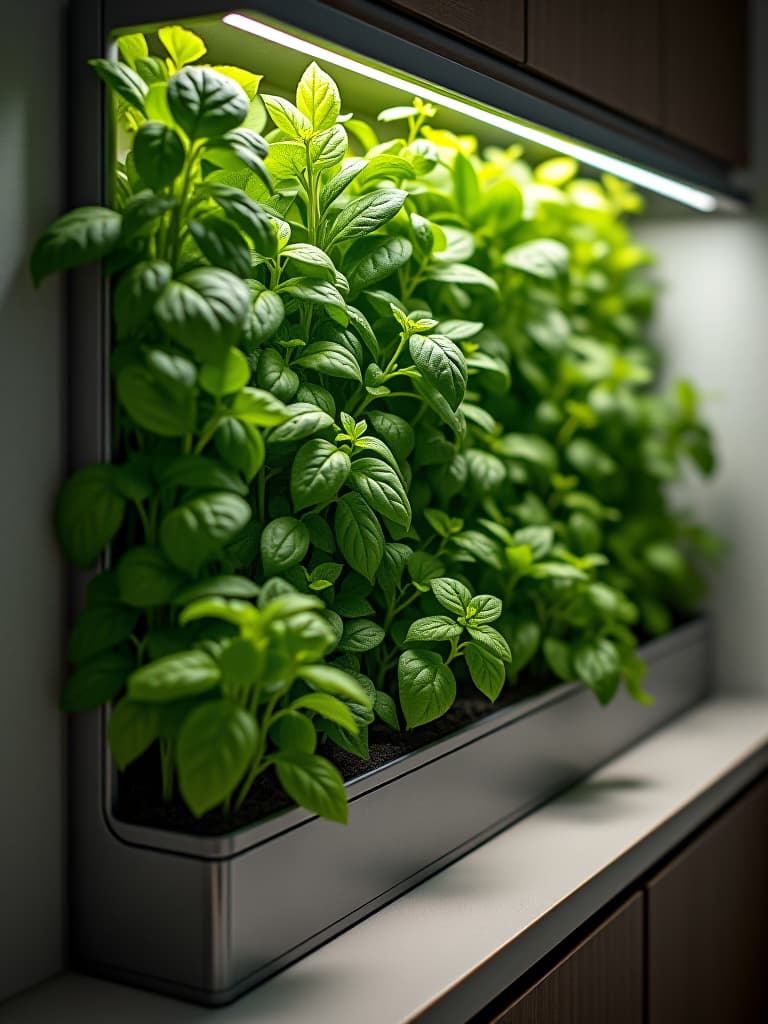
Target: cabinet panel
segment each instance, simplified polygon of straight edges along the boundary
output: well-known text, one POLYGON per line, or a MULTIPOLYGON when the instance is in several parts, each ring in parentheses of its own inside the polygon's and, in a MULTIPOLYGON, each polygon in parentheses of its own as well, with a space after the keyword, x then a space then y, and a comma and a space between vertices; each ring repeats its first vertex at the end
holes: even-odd
POLYGON ((768 780, 763 780, 687 847, 647 884, 648 1024, 694 1021, 698 1024, 757 1024, 768 1019, 768 978, 765 967, 768 956, 768 780))
POLYGON ((528 0, 528 34, 527 63, 532 69, 604 105, 650 125, 659 126, 661 118, 660 4, 660 0, 547 0, 528 0))
POLYGON ((525 59, 525 0, 383 0, 385 5, 415 16, 438 26, 448 33, 462 37, 486 49, 520 63, 525 59))
POLYGON ((536 984, 493 1020, 492 1024, 618 1024, 643 1024, 643 895, 637 893, 585 939, 536 984))
POLYGON ((743 0, 673 0, 662 4, 661 21, 662 37, 662 62, 663 128, 670 135, 728 163, 742 165, 748 161, 748 2, 743 0))

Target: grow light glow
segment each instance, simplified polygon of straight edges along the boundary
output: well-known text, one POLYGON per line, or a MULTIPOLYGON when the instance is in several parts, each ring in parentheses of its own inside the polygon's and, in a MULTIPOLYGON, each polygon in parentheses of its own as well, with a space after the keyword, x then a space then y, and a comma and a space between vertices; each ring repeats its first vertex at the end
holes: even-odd
POLYGON ((642 188, 652 191, 703 212, 713 212, 718 206, 717 198, 712 194, 539 128, 526 122, 434 89, 416 80, 360 61, 241 14, 231 13, 221 19, 227 25, 390 86, 407 91, 412 95, 467 116, 513 135, 558 151, 582 163, 624 179, 642 188))

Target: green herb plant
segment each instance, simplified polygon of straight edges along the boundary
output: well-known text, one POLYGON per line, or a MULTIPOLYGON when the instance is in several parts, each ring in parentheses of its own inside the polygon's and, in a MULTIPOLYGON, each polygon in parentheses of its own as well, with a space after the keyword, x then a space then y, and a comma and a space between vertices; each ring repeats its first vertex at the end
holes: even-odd
POLYGON ((643 665, 635 652, 639 631, 661 633, 699 600, 702 585, 690 549, 714 549, 713 537, 671 507, 664 492, 686 458, 708 473, 715 464, 693 387, 684 382, 665 395, 651 390, 658 359, 644 335, 653 295, 641 273, 650 256, 632 241, 625 215, 639 210, 639 197, 616 179, 582 180, 573 161, 557 157, 531 169, 517 147, 478 154, 476 139, 433 127, 437 108, 420 101, 380 113, 381 129, 344 112, 336 82, 314 62, 304 71, 293 98, 260 93, 261 77, 238 68, 204 66, 205 43, 186 29, 168 26, 157 34, 166 56, 153 56, 143 35, 120 39, 121 61, 91 62, 111 91, 121 140, 112 207, 76 209, 53 224, 32 253, 34 278, 99 260, 112 281, 114 428, 113 460, 77 472, 61 490, 56 516, 60 543, 75 565, 88 568, 110 548, 110 567, 96 576, 70 640, 65 708, 79 711, 115 701, 108 730, 120 769, 158 743, 165 799, 178 790, 194 814, 240 806, 257 779, 269 770, 292 800, 333 820, 346 820, 341 775, 317 749, 319 740, 367 759, 371 723, 414 728, 446 714, 464 684, 493 701, 524 672, 544 685, 551 677, 584 682, 605 704, 623 680, 641 701, 643 665))

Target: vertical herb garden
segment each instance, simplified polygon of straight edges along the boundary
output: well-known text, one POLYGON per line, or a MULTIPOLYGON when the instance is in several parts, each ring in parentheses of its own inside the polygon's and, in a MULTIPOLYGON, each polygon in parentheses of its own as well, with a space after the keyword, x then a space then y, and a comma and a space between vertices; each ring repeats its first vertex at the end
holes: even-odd
POLYGON ((345 776, 362 773, 375 750, 404 751, 556 681, 579 681, 605 705, 623 684, 637 701, 647 701, 637 644, 690 617, 704 594, 698 559, 717 553, 718 539, 672 505, 666 492, 688 465, 708 475, 715 461, 694 388, 686 381, 658 390, 659 355, 647 338, 654 299, 647 251, 634 240, 629 220, 642 212, 642 199, 618 178, 584 179, 570 157, 530 161, 520 145, 495 149, 441 127, 439 110, 425 102, 382 110, 376 120, 357 118, 326 69, 310 63, 290 99, 269 93, 252 70, 207 64, 204 41, 187 29, 167 26, 150 42, 135 34, 119 40, 120 61, 92 60, 112 99, 117 145, 110 206, 73 209, 49 227, 32 254, 34 279, 99 260, 111 286, 113 425, 111 462, 81 468, 64 484, 56 509, 57 536, 68 558, 81 569, 103 564, 69 639, 64 708, 75 713, 110 703, 109 742, 116 764, 152 801, 186 805, 188 822, 206 815, 220 831, 291 801, 333 821, 346 821, 345 776))

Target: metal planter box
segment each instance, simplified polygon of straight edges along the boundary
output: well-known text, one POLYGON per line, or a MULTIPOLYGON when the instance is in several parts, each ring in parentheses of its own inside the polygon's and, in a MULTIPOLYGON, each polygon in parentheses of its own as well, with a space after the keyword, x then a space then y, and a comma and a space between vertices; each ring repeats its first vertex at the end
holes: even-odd
POLYGON ((708 625, 699 620, 647 645, 643 652, 649 663, 648 688, 657 699, 651 708, 634 704, 623 692, 608 708, 600 709, 590 691, 567 684, 498 711, 444 739, 349 782, 350 824, 345 829, 296 808, 229 835, 215 838, 191 836, 126 824, 112 816, 115 782, 105 743, 106 715, 95 713, 79 721, 75 738, 73 853, 73 940, 77 965, 87 970, 211 1005, 226 1003, 449 864, 700 699, 706 692, 710 661, 708 625))

